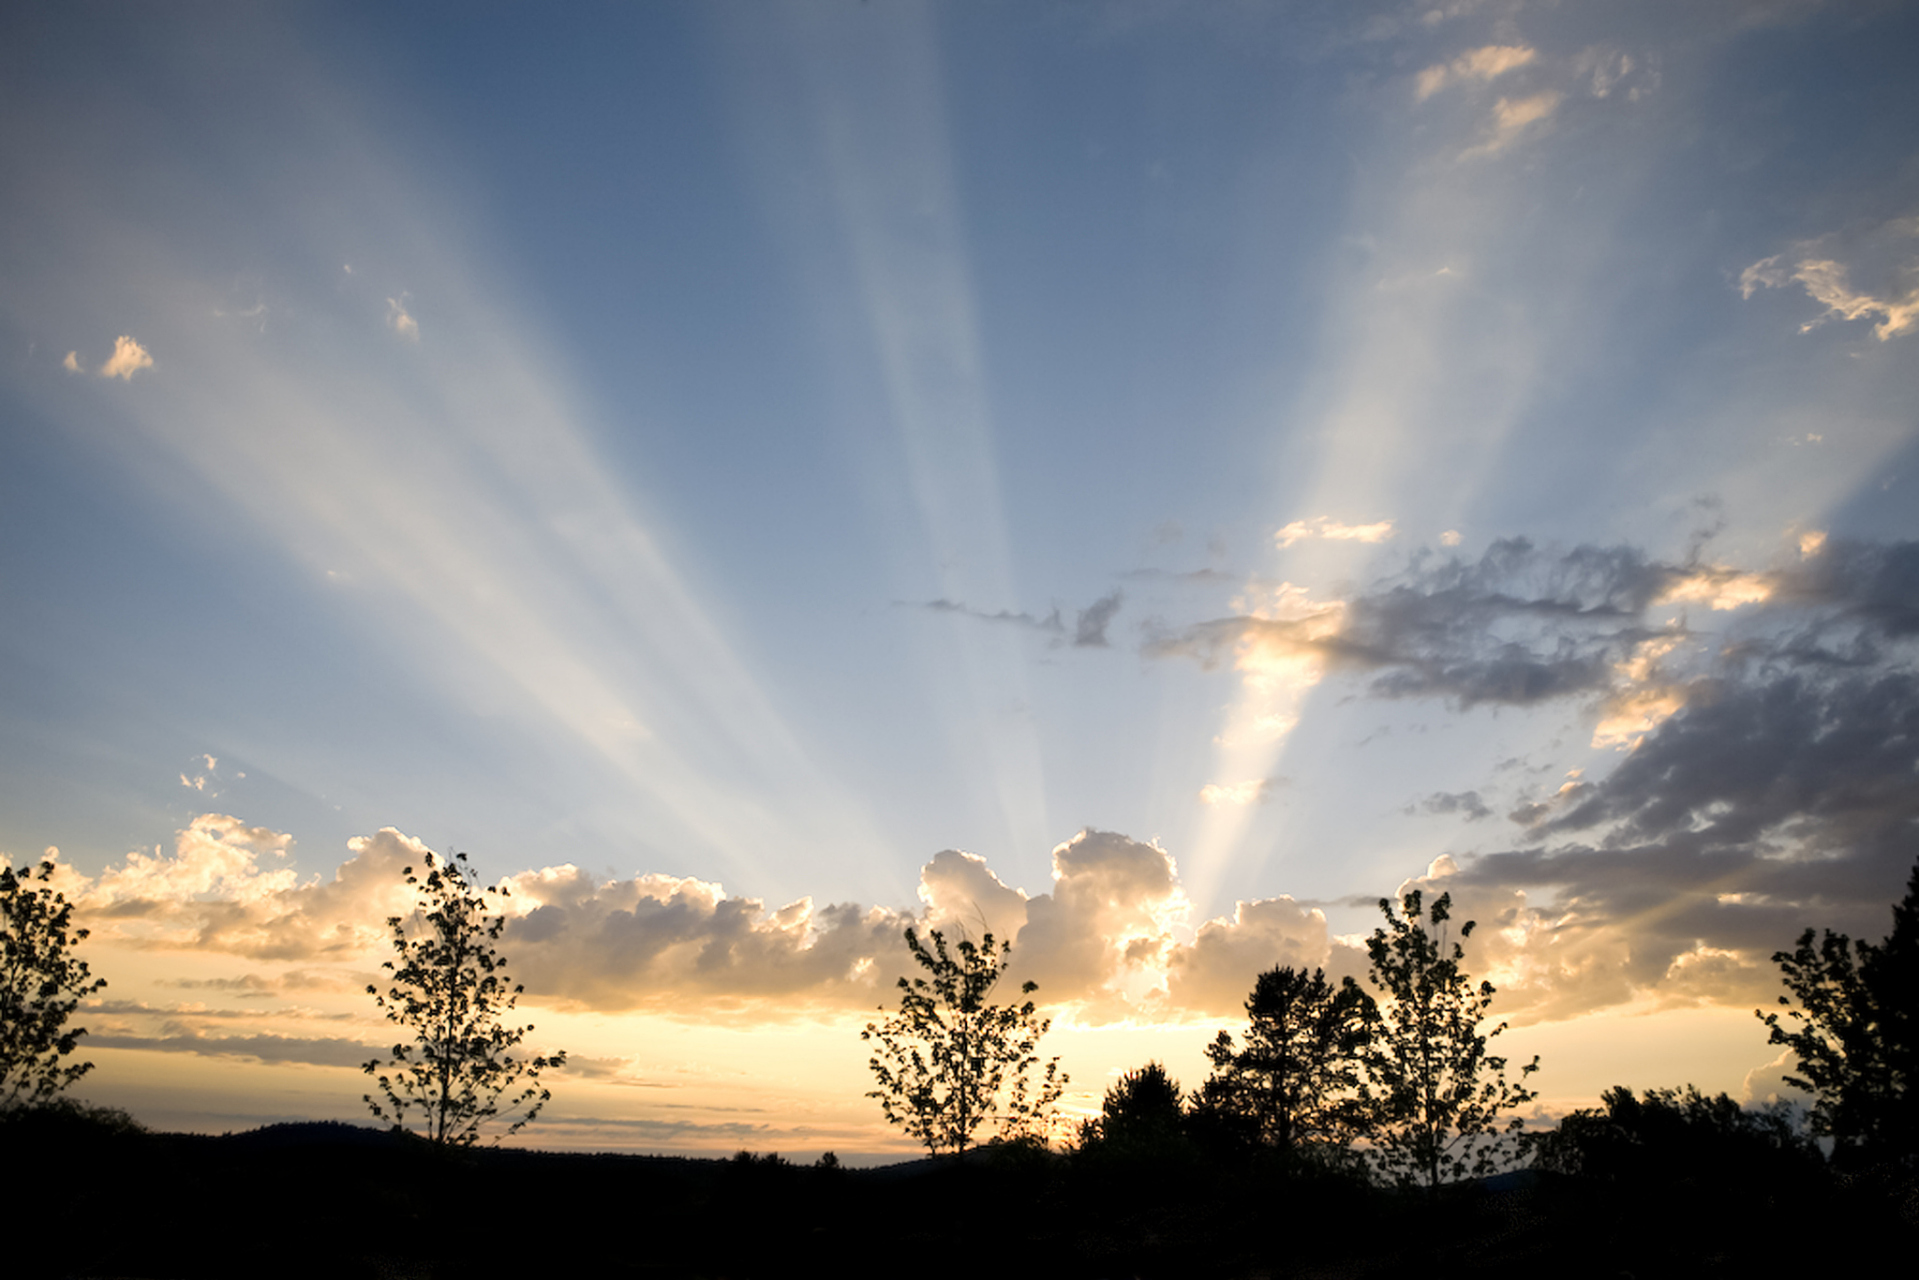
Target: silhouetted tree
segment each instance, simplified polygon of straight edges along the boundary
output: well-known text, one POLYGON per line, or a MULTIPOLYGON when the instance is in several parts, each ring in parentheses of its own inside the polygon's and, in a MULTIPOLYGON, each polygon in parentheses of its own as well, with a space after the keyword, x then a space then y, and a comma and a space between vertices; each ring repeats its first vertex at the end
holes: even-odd
POLYGON ((1578 1110, 1564 1117, 1557 1128, 1529 1140, 1538 1167, 1552 1172, 1633 1185, 1688 1182, 1722 1186, 1731 1181, 1753 1182, 1788 1171, 1815 1171, 1822 1162, 1816 1145, 1797 1129, 1790 1107, 1745 1110, 1724 1093, 1709 1098, 1689 1084, 1682 1089, 1652 1089, 1638 1096, 1621 1086, 1604 1092, 1601 1107, 1578 1110))
POLYGON ((551 1094, 538 1083, 542 1070, 564 1065, 566 1053, 526 1057, 515 1052, 532 1026, 511 1027, 501 1021, 514 1010, 523 988, 511 983, 495 945, 505 925, 504 917, 488 915, 486 893, 471 882, 467 856, 456 852, 446 861, 426 853, 424 876, 404 868, 405 879, 422 897, 417 913, 388 919, 398 960, 385 962, 393 977, 387 990, 367 987, 389 1019, 414 1033, 411 1041, 394 1044, 390 1063, 379 1058, 364 1065, 365 1073, 375 1076, 383 1101, 370 1094, 363 1096, 375 1117, 405 1129, 410 1113, 419 1112, 422 1135, 439 1144, 466 1146, 477 1142, 484 1124, 526 1108, 505 1131, 510 1135, 535 1118, 551 1094))
POLYGON ((66 1025, 81 1000, 106 987, 105 979, 92 979, 87 962, 71 954, 71 947, 88 937, 88 929, 72 927, 72 905, 48 885, 56 867, 50 859, 20 871, 0 866, 0 1111, 45 1104, 93 1068, 90 1062, 67 1062, 86 1029, 66 1025))
MULTIPOLYGON (((879 1086, 867 1095, 878 1100, 889 1123, 898 1124, 933 1153, 964 1151, 982 1124, 993 1123, 1002 1139, 1044 1138, 1067 1080, 1055 1057, 1044 1064, 1036 1085, 1031 1074, 1040 1064, 1036 1049, 1051 1020, 1038 1018, 1034 1001, 996 1006, 988 1000, 1007 963, 1010 944, 998 944, 989 931, 978 946, 964 938, 951 951, 939 930, 929 931, 930 949, 910 927, 904 933, 910 953, 930 977, 900 978, 900 1010, 879 1024, 869 1023, 860 1036, 880 1046, 869 1062, 879 1086)), ((1038 987, 1027 981, 1020 992, 1029 997, 1038 987)))
POLYGON ((1159 1061, 1149 1061, 1145 1066, 1125 1072, 1104 1094, 1101 1116, 1081 1123, 1080 1138, 1082 1149, 1100 1145, 1110 1151, 1127 1154, 1156 1155, 1182 1142, 1185 1116, 1181 1088, 1159 1061))
POLYGON ((1289 1157, 1316 1145, 1342 1147, 1367 1129, 1367 1111, 1360 1100, 1361 1052, 1370 1039, 1377 1014, 1373 1000, 1348 977, 1338 987, 1328 983, 1323 971, 1279 967, 1260 974, 1245 1005, 1249 1020, 1242 1047, 1236 1048, 1230 1033, 1223 1031, 1205 1051, 1215 1070, 1199 1091, 1198 1107, 1245 1119, 1248 1132, 1289 1157))
POLYGON ((1826 930, 1815 950, 1815 930, 1808 928, 1793 951, 1773 955, 1789 993, 1778 999, 1795 1026, 1781 1022, 1781 1013, 1755 1012, 1769 1028, 1769 1042, 1790 1048, 1798 1059, 1797 1074, 1786 1079, 1816 1096, 1810 1119, 1813 1131, 1835 1139, 1835 1161, 1843 1165, 1869 1164, 1890 1159, 1909 1159, 1919 1152, 1919 1020, 1919 865, 1915 865, 1904 900, 1893 907, 1894 930, 1882 943, 1853 942, 1847 935, 1826 930))
MULTIPOLYGON (((1380 1171, 1397 1183, 1435 1188, 1441 1183, 1491 1173, 1498 1163, 1502 1136, 1522 1128, 1522 1118, 1500 1119, 1537 1096, 1522 1083, 1539 1066, 1537 1057, 1521 1069, 1521 1083, 1506 1081, 1507 1059, 1486 1053, 1489 1042, 1505 1031, 1505 1023, 1481 1033, 1495 990, 1489 981, 1473 987, 1462 967, 1463 948, 1446 934, 1451 895, 1442 893, 1422 920, 1422 894, 1412 889, 1403 898, 1404 917, 1396 914, 1389 898, 1379 900, 1386 922, 1368 941, 1372 983, 1389 998, 1364 1053, 1366 1073, 1360 1092, 1376 1124, 1371 1155, 1380 1171)), ((1460 939, 1469 936, 1476 922, 1469 921, 1459 928, 1460 939)))

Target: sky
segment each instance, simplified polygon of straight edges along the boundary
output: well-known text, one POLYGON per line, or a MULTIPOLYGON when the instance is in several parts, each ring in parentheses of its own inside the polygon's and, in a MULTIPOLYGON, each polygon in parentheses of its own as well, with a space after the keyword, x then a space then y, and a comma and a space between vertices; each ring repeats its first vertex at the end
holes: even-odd
POLYGON ((1361 978, 1382 895, 1449 892, 1516 1058, 1540 1054, 1538 1116, 1558 1115, 1617 1083, 1775 1096, 1787 1068, 1751 1013, 1780 992, 1772 956, 1812 925, 1883 937, 1919 842, 1919 80, 1919 10, 1890 2, 943 3, 812 1, 592 6, 13 4, 0 21, 0 849, 17 867, 54 851, 106 990, 84 1010, 87 1097, 164 1127, 220 1132, 288 1119, 367 1119, 360 1065, 391 1040, 370 998, 409 864, 453 848, 510 890, 503 943, 537 1047, 570 1052, 530 1143, 637 1150, 905 1153, 878 1113, 857 1029, 890 999, 908 925, 1013 941, 1011 981, 1036 980, 1081 1115, 1120 1072, 1157 1057, 1191 1088, 1263 968, 1294 963, 1361 978))

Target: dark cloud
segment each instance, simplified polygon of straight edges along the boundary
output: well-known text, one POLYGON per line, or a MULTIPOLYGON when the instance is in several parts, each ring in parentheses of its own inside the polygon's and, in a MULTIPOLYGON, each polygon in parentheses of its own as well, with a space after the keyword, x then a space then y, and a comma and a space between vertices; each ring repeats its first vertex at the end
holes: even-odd
POLYGON ((1078 613, 1073 644, 1077 647, 1108 647, 1106 628, 1120 609, 1123 597, 1119 590, 1115 590, 1078 613))
POLYGON ((1154 657, 1188 656, 1211 668, 1251 652, 1315 654, 1332 669, 1371 676, 1367 689, 1374 697, 1437 697, 1459 705, 1528 705, 1576 697, 1610 698, 1638 677, 1622 674, 1647 645, 1660 646, 1662 654, 1702 635, 1679 618, 1651 616, 1656 605, 1681 616, 1696 605, 1715 617, 1715 642, 1667 661, 1692 663, 1689 679, 1774 662, 1860 668, 1885 663, 1892 646, 1919 634, 1919 544, 1806 540, 1801 558, 1782 568, 1748 570, 1697 561, 1664 564, 1631 547, 1542 549, 1523 537, 1495 541, 1477 561, 1419 555, 1405 574, 1343 599, 1310 605, 1297 596, 1286 607, 1203 621, 1149 638, 1144 651, 1154 657), (1735 619, 1729 611, 1752 606, 1735 619))
POLYGON ((1558 958, 1532 971, 1533 991, 1516 996, 1570 1012, 1642 994, 1727 1001, 1768 1001, 1779 985, 1770 957, 1808 926, 1828 927, 1871 939, 1887 931, 1888 909, 1919 851, 1919 677, 1909 670, 1816 672, 1790 668, 1767 679, 1716 679, 1688 689, 1687 706, 1650 732, 1608 777, 1566 784, 1560 795, 1518 811, 1542 846, 1474 858, 1447 883, 1497 895, 1524 894, 1530 903, 1518 913, 1536 956, 1558 958))
MULTIPOLYGON (((1058 644, 1068 641, 1068 631, 1059 608, 1055 607, 1044 617, 1008 610, 989 612, 969 606, 962 602, 942 598, 924 602, 894 601, 896 607, 919 608, 934 612, 963 616, 991 623, 1011 625, 1048 634, 1058 644)), ((1069 637, 1073 647, 1108 647, 1106 628, 1123 604, 1123 593, 1116 589, 1078 612, 1069 637)))
POLYGON ((896 607, 922 608, 933 612, 955 614, 988 622, 1010 624, 1054 634, 1061 634, 1065 630, 1057 608, 1044 618, 1038 618, 1028 613, 1005 610, 989 612, 971 607, 961 602, 941 598, 924 602, 894 601, 896 607))
POLYGON ((310 1065, 359 1067, 387 1052, 387 1048, 342 1038, 297 1038, 266 1034, 237 1037, 206 1036, 184 1031, 176 1034, 154 1037, 106 1034, 90 1034, 84 1043, 89 1050, 104 1048, 248 1058, 271 1064, 297 1063, 310 1065))
POLYGON ((1410 805, 1403 811, 1409 815, 1421 811, 1432 814, 1445 815, 1460 814, 1468 821, 1478 821, 1492 815, 1492 810, 1483 803, 1477 791, 1467 791, 1458 793, 1435 792, 1420 801, 1417 806, 1410 805))

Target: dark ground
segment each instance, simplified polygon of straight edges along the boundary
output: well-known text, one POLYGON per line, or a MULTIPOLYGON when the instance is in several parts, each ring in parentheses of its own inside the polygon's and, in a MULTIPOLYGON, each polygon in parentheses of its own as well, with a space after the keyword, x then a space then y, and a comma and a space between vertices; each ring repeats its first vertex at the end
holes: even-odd
POLYGON ((1777 1170, 1668 1171, 1635 1184, 1528 1173, 1449 1188, 1439 1198, 1391 1193, 1328 1175, 1288 1175, 1257 1158, 1074 1158, 1027 1151, 981 1152, 967 1159, 858 1170, 789 1165, 773 1156, 712 1160, 486 1149, 452 1152, 366 1128, 335 1124, 286 1125, 221 1137, 152 1133, 76 1109, 0 1122, 9 1222, 21 1230, 0 1271, 16 1277, 466 1277, 485 1276, 732 1277, 881 1274, 904 1277, 1353 1277, 1548 1274, 1558 1277, 1811 1275, 1908 1264, 1919 1241, 1919 1196, 1911 1175, 1837 1178, 1823 1170, 1780 1176, 1777 1170))

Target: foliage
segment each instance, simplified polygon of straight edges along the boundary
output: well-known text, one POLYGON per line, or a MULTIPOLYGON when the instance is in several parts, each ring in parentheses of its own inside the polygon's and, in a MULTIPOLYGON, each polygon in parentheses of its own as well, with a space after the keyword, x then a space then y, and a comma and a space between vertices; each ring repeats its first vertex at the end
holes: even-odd
POLYGON ((375 1075, 383 1101, 369 1094, 364 1097, 375 1117, 404 1129, 412 1112, 419 1112, 422 1135, 437 1143, 456 1146, 474 1145, 484 1124, 526 1108, 505 1131, 510 1135, 535 1118, 551 1094, 538 1083, 542 1070, 565 1064, 565 1052, 529 1057, 515 1052, 532 1026, 510 1027, 501 1020, 512 1012, 523 989, 504 974, 505 960, 494 947, 504 928, 504 917, 488 915, 486 894, 473 883, 465 854, 455 853, 445 861, 427 853, 425 875, 405 867, 406 882, 422 896, 415 916, 389 918, 397 959, 383 965, 394 974, 387 989, 367 987, 389 1020, 413 1032, 413 1039, 393 1046, 390 1063, 377 1059, 364 1065, 365 1073, 375 1075))
POLYGON ((67 1063, 85 1029, 66 1025, 80 1002, 106 986, 105 979, 92 979, 87 962, 72 955, 71 948, 88 936, 88 929, 72 927, 72 904, 47 884, 56 869, 49 859, 22 871, 0 866, 0 1111, 42 1104, 54 1098, 92 1068, 91 1062, 67 1063))
POLYGON ((1235 1048, 1231 1034, 1223 1030, 1205 1052, 1215 1071, 1200 1089, 1199 1108, 1243 1119, 1247 1132, 1289 1157, 1315 1145, 1342 1147, 1367 1129, 1367 1116, 1359 1098, 1361 1052, 1370 1039, 1377 1012, 1373 1000, 1348 977, 1337 988, 1326 981, 1324 971, 1279 967, 1260 974, 1245 1006, 1250 1021, 1241 1048, 1235 1048))
POLYGON ((1555 1129, 1530 1140, 1537 1166, 1547 1171, 1637 1186, 1653 1182, 1700 1181, 1718 1184, 1761 1177, 1783 1168, 1816 1169, 1821 1161, 1817 1147, 1798 1129, 1791 1108, 1779 1105, 1759 1110, 1745 1110, 1724 1093, 1709 1098, 1690 1084, 1681 1089, 1652 1089, 1637 1098, 1629 1088, 1617 1087, 1603 1093, 1601 1107, 1578 1110, 1565 1117, 1555 1129))
POLYGON ((1769 1043, 1790 1047, 1798 1060, 1798 1074, 1787 1081, 1816 1095, 1810 1121, 1814 1132, 1835 1139, 1835 1161, 1845 1165, 1869 1164, 1888 1159, 1909 1158, 1919 1151, 1919 1097, 1913 1088, 1919 1076, 1919 958, 1919 865, 1915 865, 1905 899, 1894 907, 1894 932, 1880 944, 1852 941, 1847 935, 1826 930, 1816 950, 1812 928, 1802 933, 1794 950, 1773 955, 1789 993, 1778 998, 1794 1025, 1783 1023, 1779 1012, 1757 1014, 1769 1029, 1769 1043))
POLYGON ((1143 1067, 1125 1072, 1104 1094, 1101 1116, 1081 1122, 1079 1138, 1082 1149, 1098 1146, 1129 1154, 1158 1154, 1182 1141, 1185 1115, 1180 1087, 1160 1062, 1150 1061, 1143 1067))
MULTIPOLYGON (((1487 1044, 1505 1030, 1504 1022, 1481 1034, 1495 990, 1489 981, 1474 987, 1462 968, 1463 948, 1445 935, 1451 895, 1441 894, 1422 921, 1422 893, 1413 889, 1404 896, 1402 918, 1387 898, 1379 901, 1387 923, 1368 939, 1372 983, 1391 999, 1381 1012, 1377 1033, 1364 1050, 1366 1074, 1360 1093, 1376 1124, 1372 1152, 1376 1167, 1395 1183, 1437 1188, 1441 1183, 1494 1172, 1504 1145, 1500 1135, 1517 1131, 1525 1122, 1516 1116, 1502 1124, 1500 1118, 1537 1096, 1523 1086, 1525 1078, 1538 1069, 1538 1058, 1523 1067, 1519 1084, 1505 1079, 1507 1059, 1487 1053, 1487 1044)), ((1475 922, 1460 927, 1459 938, 1469 937, 1475 922)))
MULTIPOLYGON (((879 1086, 866 1095, 878 1100, 888 1122, 899 1125, 934 1153, 963 1151, 983 1124, 994 1124, 1001 1139, 1044 1138, 1068 1078, 1058 1070, 1058 1058, 1046 1061, 1036 1084, 1031 1075, 1041 1064, 1036 1049, 1051 1020, 1038 1018, 1033 1000, 997 1006, 988 999, 1006 966, 1011 944, 998 944, 989 931, 978 946, 964 937, 951 950, 940 931, 929 931, 930 948, 911 927, 903 935, 914 960, 930 975, 900 979, 900 1010, 879 1024, 868 1023, 860 1038, 879 1044, 869 1063, 879 1086)), ((1027 981, 1020 993, 1029 997, 1038 987, 1027 981)))

